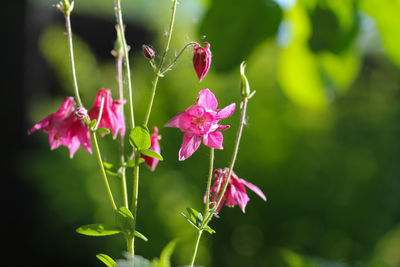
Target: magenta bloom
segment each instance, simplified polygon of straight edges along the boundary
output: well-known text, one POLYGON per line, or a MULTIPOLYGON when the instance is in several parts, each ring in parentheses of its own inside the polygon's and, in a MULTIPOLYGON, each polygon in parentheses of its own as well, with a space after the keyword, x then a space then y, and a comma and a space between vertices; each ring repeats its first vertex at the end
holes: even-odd
MULTIPOLYGON (((240 178, 232 171, 230 180, 224 195, 219 206, 216 211, 219 212, 224 204, 229 207, 234 207, 232 206, 238 205, 244 213, 245 212, 245 208, 249 200, 250 200, 246 192, 246 186, 258 195, 266 202, 266 198, 262 191, 256 186, 240 178)), ((218 169, 214 171, 214 177, 215 181, 214 185, 210 188, 210 193, 214 192, 214 195, 212 197, 212 201, 217 201, 223 188, 225 182, 228 174, 229 168, 225 168, 224 170, 218 169)))
POLYGON ((60 109, 56 112, 47 116, 36 124, 30 129, 29 134, 41 129, 46 133, 49 134, 49 142, 51 150, 58 148, 61 145, 68 147, 70 151, 70 157, 72 158, 75 153, 81 145, 86 150, 90 153, 92 153, 90 141, 90 132, 87 126, 82 123, 80 119, 76 118, 74 112, 74 107, 75 103, 72 97, 65 99, 60 109))
POLYGON ((122 105, 126 102, 119 100, 113 101, 112 99, 110 90, 104 89, 100 89, 97 94, 94 105, 88 114, 91 120, 98 119, 99 111, 100 111, 101 103, 103 97, 105 98, 102 116, 99 124, 99 128, 106 128, 110 130, 112 134, 114 139, 115 139, 119 131, 122 137, 124 136, 125 132, 125 123, 123 114, 122 109, 122 105))
POLYGON ((198 45, 194 45, 194 50, 193 63, 197 76, 201 82, 206 75, 210 67, 211 61, 211 57, 210 44, 207 42, 203 43, 205 44, 206 48, 204 48, 198 45))
POLYGON ((179 152, 179 160, 181 161, 186 159, 192 155, 198 148, 201 142, 201 138, 203 138, 203 144, 209 147, 220 149, 222 149, 223 140, 223 136, 221 132, 216 130, 223 130, 228 128, 231 126, 223 126, 218 124, 218 120, 226 118, 232 115, 235 109, 235 102, 222 109, 218 110, 216 109, 218 104, 214 94, 208 89, 204 89, 199 92, 199 96, 195 105, 178 114, 167 123, 166 126, 178 128, 185 133, 183 137, 183 142, 179 152))
MULTIPOLYGON (((153 128, 153 133, 151 136, 151 145, 149 149, 154 151, 160 154, 160 147, 159 140, 161 139, 161 135, 158 135, 158 128, 156 127, 153 128)), ((141 156, 152 171, 154 171, 159 161, 159 159, 147 156, 142 154, 141 156)))

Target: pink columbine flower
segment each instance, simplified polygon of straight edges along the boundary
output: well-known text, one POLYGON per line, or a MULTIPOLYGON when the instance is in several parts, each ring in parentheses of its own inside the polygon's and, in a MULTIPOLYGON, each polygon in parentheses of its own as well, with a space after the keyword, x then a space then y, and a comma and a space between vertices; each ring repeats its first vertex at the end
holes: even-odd
MULTIPOLYGON (((161 139, 161 135, 158 135, 158 129, 157 127, 153 127, 153 133, 151 136, 151 145, 149 149, 154 151, 160 154, 160 147, 159 140, 161 139)), ((149 157, 150 156, 141 155, 141 156, 152 171, 154 171, 159 161, 157 158, 149 157)))
POLYGON ((179 152, 179 160, 181 161, 186 159, 192 155, 198 148, 201 142, 201 138, 203 138, 203 144, 209 147, 220 149, 222 149, 223 140, 223 136, 221 132, 216 130, 223 130, 228 128, 231 126, 223 126, 218 124, 218 120, 226 118, 232 115, 235 109, 235 102, 222 109, 218 110, 216 109, 218 104, 214 94, 208 89, 204 89, 199 92, 199 96, 195 105, 191 106, 184 111, 178 114, 167 123, 166 126, 178 128, 185 133, 183 137, 183 142, 179 152))
POLYGON ((99 128, 106 128, 110 130, 112 134, 114 139, 115 139, 119 131, 122 137, 124 136, 125 132, 125 123, 123 114, 122 109, 122 105, 126 102, 119 100, 113 101, 112 99, 110 90, 104 89, 100 89, 97 94, 94 105, 88 114, 91 120, 98 119, 99 111, 100 111, 101 103, 103 97, 105 98, 102 116, 99 124, 99 128))
POLYGON ((194 50, 193 63, 197 76, 201 82, 206 75, 210 67, 211 61, 211 57, 210 44, 207 42, 203 43, 205 44, 206 48, 204 48, 198 45, 194 45, 194 50))
POLYGON ((36 124, 30 129, 29 134, 41 129, 46 133, 49 134, 49 144, 52 151, 62 145, 68 147, 70 151, 70 157, 72 158, 80 146, 80 145, 91 154, 92 153, 90 141, 90 132, 87 126, 83 124, 81 120, 77 118, 74 113, 75 109, 74 108, 75 103, 72 97, 65 99, 61 107, 58 111, 47 116, 36 124))
MULTIPOLYGON (((266 202, 266 198, 262 191, 256 186, 240 178, 232 171, 230 180, 226 190, 222 199, 219 206, 216 211, 219 212, 224 204, 229 207, 234 207, 232 206, 238 205, 241 209, 244 214, 245 208, 249 200, 250 200, 246 192, 245 185, 259 196, 266 202)), ((212 201, 217 201, 220 195, 222 190, 228 174, 229 168, 225 168, 224 170, 218 169, 214 171, 214 176, 215 182, 210 190, 210 195, 213 191, 212 201)))

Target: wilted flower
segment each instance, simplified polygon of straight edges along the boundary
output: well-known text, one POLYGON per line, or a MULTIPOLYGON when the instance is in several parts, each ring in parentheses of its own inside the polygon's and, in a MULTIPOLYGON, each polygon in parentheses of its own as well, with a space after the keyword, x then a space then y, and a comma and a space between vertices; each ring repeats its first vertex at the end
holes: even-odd
POLYGON ((179 160, 181 161, 186 159, 192 155, 197 150, 200 145, 202 136, 203 138, 203 144, 209 147, 222 149, 223 139, 222 133, 216 130, 223 130, 228 128, 231 126, 223 126, 218 124, 219 120, 226 118, 232 115, 235 109, 235 103, 232 104, 222 109, 218 110, 216 109, 218 104, 214 94, 208 89, 204 89, 199 92, 199 96, 195 105, 178 114, 167 123, 166 126, 178 128, 185 133, 183 137, 183 142, 179 152, 179 160))
MULTIPOLYGON (((245 208, 249 200, 250 200, 246 192, 245 186, 249 188, 259 196, 266 202, 266 198, 262 191, 256 186, 240 178, 232 171, 228 186, 216 211, 219 212, 225 202, 226 206, 232 207, 238 205, 244 213, 245 212, 245 208)), ((229 168, 225 168, 224 170, 218 169, 214 171, 214 176, 215 182, 210 190, 210 194, 214 193, 211 201, 217 201, 220 195, 228 174, 229 168)))
POLYGON ((61 145, 68 147, 70 151, 70 157, 72 158, 75 153, 78 149, 80 145, 90 153, 92 153, 90 141, 90 132, 87 126, 83 124, 81 120, 75 117, 74 102, 72 97, 65 99, 61 107, 58 111, 47 116, 36 124, 30 129, 29 133, 33 133, 37 130, 42 129, 45 133, 49 134, 49 142, 51 150, 58 148, 61 145))
POLYGON ((102 98, 104 97, 104 104, 103 111, 99 125, 99 128, 106 128, 111 130, 114 140, 120 130, 121 137, 125 135, 125 123, 123 114, 122 109, 122 105, 126 102, 119 100, 113 101, 112 99, 110 90, 104 89, 100 89, 97 94, 94 105, 89 112, 89 116, 91 120, 98 119, 98 117, 101 105, 102 98))
MULTIPOLYGON (((154 151, 160 154, 160 147, 159 140, 161 139, 161 135, 158 135, 158 129, 157 127, 153 127, 153 133, 151 136, 151 145, 149 149, 154 151)), ((154 171, 159 161, 159 159, 147 156, 142 154, 141 156, 152 171, 154 171)))
POLYGON ((206 75, 210 67, 211 61, 211 57, 210 44, 207 42, 203 43, 205 44, 206 48, 204 48, 198 45, 194 45, 194 50, 193 63, 197 76, 201 82, 206 75))

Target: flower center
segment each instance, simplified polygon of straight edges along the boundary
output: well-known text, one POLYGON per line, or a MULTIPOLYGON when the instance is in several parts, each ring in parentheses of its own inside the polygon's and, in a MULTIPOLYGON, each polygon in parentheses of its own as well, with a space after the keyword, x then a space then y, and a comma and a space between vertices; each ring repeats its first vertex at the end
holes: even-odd
POLYGON ((191 124, 194 128, 195 127, 199 129, 202 129, 204 125, 206 120, 205 116, 201 116, 199 117, 193 117, 192 120, 191 124))

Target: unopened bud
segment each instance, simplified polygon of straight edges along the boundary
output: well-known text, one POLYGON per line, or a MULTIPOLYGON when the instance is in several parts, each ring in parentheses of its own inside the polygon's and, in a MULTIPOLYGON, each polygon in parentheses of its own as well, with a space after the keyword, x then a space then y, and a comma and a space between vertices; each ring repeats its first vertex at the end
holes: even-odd
POLYGON ((250 98, 251 93, 250 90, 250 86, 247 78, 245 74, 245 69, 246 65, 245 61, 243 61, 240 66, 241 83, 240 87, 241 93, 241 95, 243 99, 248 98, 250 98))
POLYGON ((147 45, 143 45, 142 47, 144 56, 148 59, 150 60, 154 59, 155 55, 155 53, 153 49, 149 46, 147 45))
POLYGON ((85 119, 88 115, 88 113, 86 109, 82 107, 77 107, 75 112, 75 116, 79 119, 81 120, 85 119))

